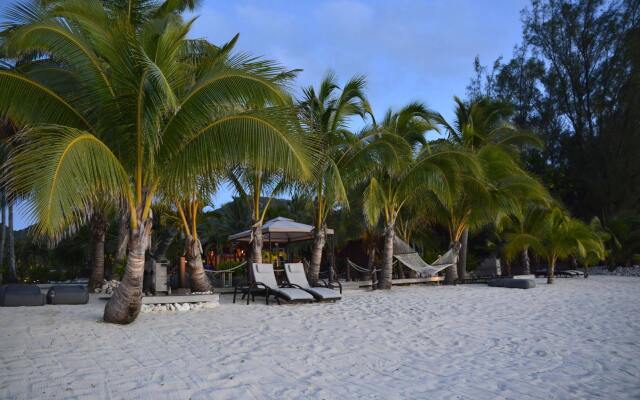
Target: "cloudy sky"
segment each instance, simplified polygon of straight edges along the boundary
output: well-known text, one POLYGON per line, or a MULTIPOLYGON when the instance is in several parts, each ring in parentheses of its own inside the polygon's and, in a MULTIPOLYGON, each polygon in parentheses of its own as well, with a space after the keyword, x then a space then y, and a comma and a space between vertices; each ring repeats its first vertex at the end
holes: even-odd
MULTIPOLYGON (((332 69, 342 82, 355 74, 366 74, 368 82, 368 93, 375 115, 382 115, 389 107, 397 108, 413 100, 419 100, 448 117, 452 114, 454 95, 464 96, 466 87, 473 72, 473 59, 478 54, 484 64, 490 64, 499 56, 509 57, 521 37, 520 11, 529 4, 529 0, 385 0, 330 0, 326 1, 294 0, 265 1, 253 0, 219 1, 206 0, 194 14, 198 16, 193 28, 193 37, 205 37, 218 45, 229 40, 237 33, 241 33, 236 49, 276 60, 290 68, 304 69, 297 79, 297 87, 317 85, 327 70, 332 69)), ((228 190, 221 190, 216 199, 216 205, 229 200, 231 195, 228 190)))
MULTIPOLYGON (((509 57, 521 36, 520 11, 529 4, 529 0, 391 0, 331 0, 323 1, 301 0, 246 0, 222 1, 204 0, 194 15, 198 17, 192 29, 192 37, 204 37, 219 45, 229 40, 237 33, 241 33, 237 50, 276 60, 288 67, 304 69, 297 79, 297 86, 317 85, 327 70, 333 69, 342 82, 355 74, 366 74, 368 81, 368 94, 376 115, 381 115, 390 107, 397 108, 413 100, 419 100, 448 117, 452 115, 453 95, 464 96, 466 87, 473 72, 472 62, 477 54, 484 64, 490 64, 499 56, 509 57)), ((232 193, 224 188, 215 198, 216 206, 230 199, 232 193)), ((18 230, 29 223, 19 214, 16 219, 18 230)))
POLYGON ((412 100, 420 100, 444 114, 451 114, 453 95, 463 96, 472 72, 472 61, 477 54, 486 65, 501 55, 509 57, 515 44, 519 42, 521 35, 520 12, 528 4, 529 0, 430 0, 362 1, 352 0, 304 1, 287 0, 273 1, 244 0, 236 1, 206 1, 195 14, 199 16, 192 33, 221 44, 240 32, 238 49, 277 60, 290 68, 302 68, 297 84, 304 86, 317 83, 328 69, 333 69, 343 81, 355 74, 362 73, 368 77, 370 98, 376 114, 382 114, 390 107, 398 107, 412 100))

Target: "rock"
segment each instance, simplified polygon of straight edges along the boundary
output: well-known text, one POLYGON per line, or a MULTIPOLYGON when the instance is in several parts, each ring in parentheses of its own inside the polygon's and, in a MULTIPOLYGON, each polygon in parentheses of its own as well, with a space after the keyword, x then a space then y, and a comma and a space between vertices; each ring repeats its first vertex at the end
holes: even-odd
POLYGON ((185 311, 189 311, 190 308, 188 303, 177 303, 175 304, 177 311, 181 312, 185 311))

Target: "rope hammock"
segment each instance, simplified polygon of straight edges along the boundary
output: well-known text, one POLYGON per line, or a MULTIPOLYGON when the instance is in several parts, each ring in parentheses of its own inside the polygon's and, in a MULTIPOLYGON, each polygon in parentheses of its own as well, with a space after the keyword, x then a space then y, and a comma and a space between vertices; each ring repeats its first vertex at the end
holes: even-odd
POLYGON ((394 253, 397 249, 399 254, 394 254, 394 257, 401 263, 407 267, 415 271, 422 277, 427 277, 434 276, 439 272, 449 267, 456 265, 458 256, 458 249, 453 247, 444 254, 440 256, 431 264, 429 264, 422 259, 418 253, 406 243, 397 237, 394 240, 394 253))
POLYGON ((458 260, 458 253, 459 251, 457 247, 451 247, 447 252, 440 256, 431 265, 422 259, 416 250, 403 240, 396 236, 393 240, 393 256, 405 266, 417 272, 423 278, 436 275, 439 272, 456 264, 458 260))
MULTIPOLYGON (((435 276, 439 272, 456 264, 454 263, 442 263, 440 258, 433 264, 428 264, 420 257, 418 253, 411 253, 409 254, 395 255, 393 256, 405 266, 415 271, 422 277, 426 277, 435 276)), ((441 257, 450 256, 446 254, 441 257)), ((446 253, 452 252, 450 251, 446 253)))

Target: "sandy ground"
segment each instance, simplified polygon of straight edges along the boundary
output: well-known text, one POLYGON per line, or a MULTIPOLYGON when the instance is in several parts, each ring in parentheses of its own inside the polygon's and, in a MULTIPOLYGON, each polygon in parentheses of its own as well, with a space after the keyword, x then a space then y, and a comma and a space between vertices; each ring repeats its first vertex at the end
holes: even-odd
POLYGON ((591 399, 640 399, 640 279, 598 276, 587 279, 558 279, 556 284, 548 287, 541 279, 537 288, 530 290, 492 288, 482 285, 395 288, 390 292, 348 291, 340 303, 303 305, 230 304, 226 295, 220 308, 180 313, 146 313, 130 326, 115 326, 99 322, 104 302, 93 297, 88 306, 54 306, 0 309, 0 399, 72 398, 143 399, 409 399, 591 399))

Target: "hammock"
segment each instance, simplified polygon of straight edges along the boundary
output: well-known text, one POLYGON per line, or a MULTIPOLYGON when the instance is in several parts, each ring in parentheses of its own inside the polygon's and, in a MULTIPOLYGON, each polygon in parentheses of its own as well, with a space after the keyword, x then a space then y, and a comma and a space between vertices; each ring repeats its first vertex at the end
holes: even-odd
POLYGON ((427 277, 434 276, 441 271, 456 264, 458 255, 458 251, 454 251, 454 248, 449 249, 445 254, 438 257, 433 264, 429 264, 422 259, 417 252, 406 243, 397 237, 394 240, 394 252, 398 251, 399 254, 394 254, 395 258, 401 263, 407 267, 415 271, 422 277, 427 277))

